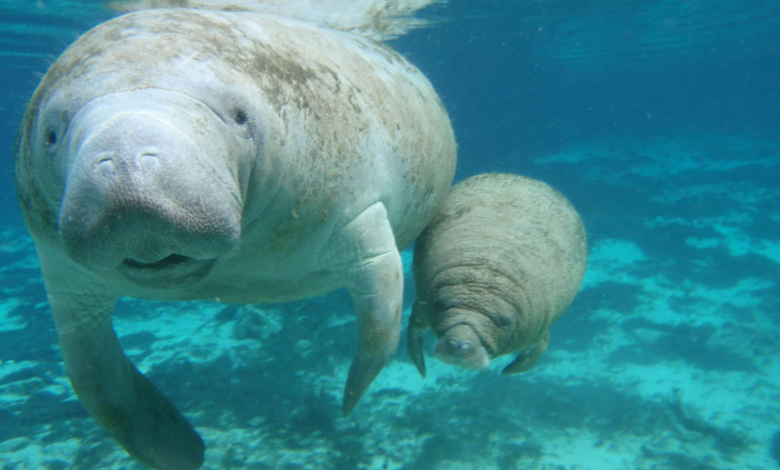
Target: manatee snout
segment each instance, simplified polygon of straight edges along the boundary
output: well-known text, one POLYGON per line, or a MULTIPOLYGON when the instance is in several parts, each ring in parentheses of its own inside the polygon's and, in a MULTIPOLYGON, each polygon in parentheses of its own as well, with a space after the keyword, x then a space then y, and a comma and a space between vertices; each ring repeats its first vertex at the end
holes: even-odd
MULTIPOLYGON (((198 164, 211 155, 203 155, 203 151, 226 151, 199 145, 185 136, 178 125, 167 123, 155 116, 122 114, 107 121, 101 120, 76 125, 74 133, 80 141, 72 143, 72 152, 76 155, 67 178, 59 219, 59 229, 64 248, 71 259, 90 269, 101 270, 118 268, 134 280, 140 275, 148 277, 159 271, 166 271, 168 280, 173 268, 205 273, 208 262, 232 250, 238 242, 240 232, 241 208, 234 189, 209 166, 198 164)), ((192 282, 195 272, 189 272, 185 278, 192 282)))
POLYGON ((447 363, 460 366, 472 370, 482 370, 488 367, 490 362, 490 357, 473 328, 467 325, 457 325, 447 330, 445 334, 439 338, 436 348, 436 354, 438 358, 447 363))

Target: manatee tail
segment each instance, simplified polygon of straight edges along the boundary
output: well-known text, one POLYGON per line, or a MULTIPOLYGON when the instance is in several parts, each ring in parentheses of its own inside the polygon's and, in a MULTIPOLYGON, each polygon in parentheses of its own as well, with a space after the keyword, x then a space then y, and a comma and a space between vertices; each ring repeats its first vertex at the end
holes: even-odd
POLYGON ((435 3, 443 3, 447 0, 119 0, 106 3, 109 8, 122 12, 153 8, 164 8, 179 7, 239 11, 247 11, 289 17, 336 29, 354 32, 373 39, 382 41, 394 38, 404 34, 411 30, 429 25, 430 21, 414 17, 415 12, 435 3))

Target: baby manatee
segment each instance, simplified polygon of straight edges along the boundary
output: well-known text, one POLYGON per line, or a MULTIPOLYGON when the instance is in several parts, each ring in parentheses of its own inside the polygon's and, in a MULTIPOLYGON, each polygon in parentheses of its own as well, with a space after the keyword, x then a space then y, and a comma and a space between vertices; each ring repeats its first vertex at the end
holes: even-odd
POLYGON ((421 375, 425 376, 423 347, 425 330, 430 327, 438 338, 436 353, 442 361, 474 370, 486 369, 492 358, 519 351, 517 358, 502 370, 503 374, 521 373, 532 367, 547 347, 549 339, 549 325, 563 314, 579 290, 586 268, 587 251, 585 230, 578 214, 564 196, 543 182, 517 175, 490 173, 469 178, 453 187, 442 207, 416 241, 413 266, 417 295, 409 323, 408 342, 409 351, 421 375))

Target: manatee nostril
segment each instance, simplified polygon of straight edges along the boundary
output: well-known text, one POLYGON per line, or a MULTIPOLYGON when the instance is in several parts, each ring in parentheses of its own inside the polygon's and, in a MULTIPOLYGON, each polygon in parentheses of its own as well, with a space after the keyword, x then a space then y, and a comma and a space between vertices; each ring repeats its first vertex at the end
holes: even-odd
POLYGON ((450 338, 449 343, 449 348, 452 353, 457 354, 463 354, 468 353, 472 350, 472 346, 471 341, 454 338, 450 338))
POLYGON ((114 163, 110 157, 102 157, 98 162, 96 166, 97 171, 104 176, 108 176, 114 173, 114 163))
POLYGON ((151 170, 155 168, 159 164, 159 160, 156 152, 150 151, 143 152, 137 157, 139 167, 144 170, 151 170))

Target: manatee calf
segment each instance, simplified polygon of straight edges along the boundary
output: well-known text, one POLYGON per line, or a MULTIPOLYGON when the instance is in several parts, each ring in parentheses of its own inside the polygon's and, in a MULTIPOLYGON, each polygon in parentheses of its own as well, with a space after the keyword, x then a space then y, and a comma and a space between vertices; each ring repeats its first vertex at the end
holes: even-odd
POLYGON ((485 369, 492 358, 520 350, 518 357, 501 372, 507 375, 522 372, 533 366, 548 345, 549 325, 563 314, 577 293, 585 272, 587 251, 584 227, 576 211, 560 193, 540 181, 515 175, 494 173, 472 177, 454 186, 440 210, 416 242, 413 265, 417 294, 409 323, 408 338, 409 351, 420 373, 425 376, 423 344, 425 330, 430 327, 438 338, 436 353, 443 361, 474 370, 485 369))
MULTIPOLYGON (((269 303, 305 298, 347 287, 354 301, 359 341, 344 392, 343 409, 348 414, 398 346, 404 280, 399 250, 411 243, 437 211, 452 184, 457 150, 448 116, 432 86, 420 71, 391 49, 364 36, 286 17, 248 12, 228 5, 226 11, 180 8, 147 9, 120 16, 94 28, 75 41, 49 69, 28 105, 17 141, 16 172, 19 199, 36 246, 68 376, 81 402, 129 453, 148 466, 166 470, 194 470, 203 463, 202 439, 169 401, 133 366, 121 349, 111 323, 116 301, 124 296, 163 301, 210 299, 234 303, 269 303)), ((374 24, 377 12, 369 9, 367 24, 374 24)))

